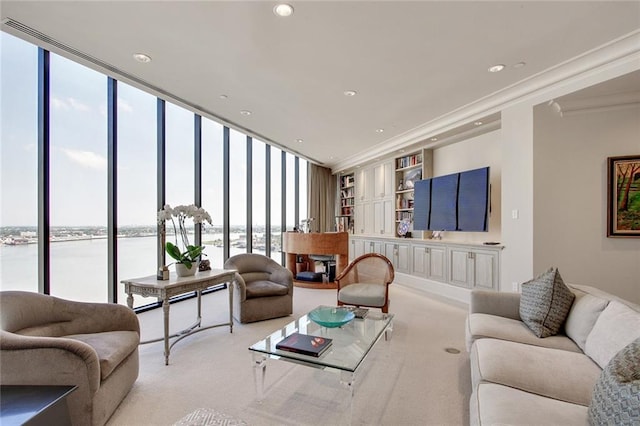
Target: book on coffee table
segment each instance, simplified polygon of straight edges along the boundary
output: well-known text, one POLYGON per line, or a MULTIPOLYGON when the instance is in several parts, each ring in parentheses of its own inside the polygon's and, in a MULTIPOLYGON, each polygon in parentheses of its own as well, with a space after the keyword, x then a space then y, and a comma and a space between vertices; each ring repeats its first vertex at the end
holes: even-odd
POLYGON ((276 349, 287 351, 318 357, 330 347, 332 339, 328 338, 297 333, 293 333, 280 342, 276 344, 276 349))

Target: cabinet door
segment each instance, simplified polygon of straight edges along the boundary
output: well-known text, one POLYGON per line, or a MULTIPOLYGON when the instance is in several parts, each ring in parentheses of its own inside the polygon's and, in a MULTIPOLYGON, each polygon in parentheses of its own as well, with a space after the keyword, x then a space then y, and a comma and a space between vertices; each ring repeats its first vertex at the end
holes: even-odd
POLYGON ((395 213, 393 201, 394 200, 389 198, 383 201, 383 211, 384 215, 383 224, 383 234, 389 236, 395 236, 395 217, 394 213, 395 213))
POLYGON ((392 262, 392 263, 395 269, 396 268, 397 260, 397 245, 394 243, 393 243, 388 242, 384 243, 384 251, 383 255, 392 262))
POLYGON ((367 168, 359 171, 357 174, 355 185, 356 197, 356 202, 365 202, 370 200, 372 196, 374 183, 372 178, 373 174, 371 168, 367 168))
POLYGON ((394 208, 392 199, 373 201, 373 224, 374 222, 373 230, 374 234, 393 236, 395 231, 394 208))
POLYGON ((468 288, 472 287, 473 283, 472 256, 471 252, 467 249, 450 248, 449 252, 450 268, 450 283, 456 285, 468 288))
POLYGON ((474 272, 473 281, 475 287, 497 290, 498 264, 498 256, 496 252, 474 251, 473 254, 474 272))
POLYGON ((370 252, 375 253, 382 254, 380 255, 385 255, 385 246, 384 242, 378 241, 372 241, 371 243, 371 247, 372 247, 370 252))
POLYGON ((377 199, 386 198, 392 196, 394 185, 394 179, 393 162, 387 162, 375 166, 373 170, 373 176, 374 184, 372 198, 377 199))
POLYGON ((354 234, 365 234, 365 204, 356 204, 354 207, 354 234))
POLYGON ((412 248, 412 256, 411 266, 412 264, 411 273, 414 275, 425 278, 427 274, 426 263, 426 247, 421 245, 414 245, 412 248))
POLYGON ((428 271, 427 278, 444 282, 447 280, 447 270, 446 266, 447 264, 446 247, 435 246, 427 247, 427 273, 428 271))
POLYGON ((396 244, 396 260, 394 264, 395 267, 398 272, 406 273, 410 273, 410 258, 409 251, 410 253, 410 248, 409 244, 401 243, 396 244))
POLYGON ((368 243, 364 240, 358 239, 354 239, 356 240, 353 240, 354 245, 353 246, 353 258, 352 260, 358 257, 363 255, 368 252, 366 244, 368 243))

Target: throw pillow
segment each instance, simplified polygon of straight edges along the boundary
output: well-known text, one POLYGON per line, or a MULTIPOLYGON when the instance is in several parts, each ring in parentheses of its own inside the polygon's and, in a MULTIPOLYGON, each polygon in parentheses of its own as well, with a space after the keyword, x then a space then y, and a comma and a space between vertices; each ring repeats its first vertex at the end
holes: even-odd
POLYGON ((586 340, 584 352, 602 368, 604 369, 613 357, 623 348, 636 339, 640 337, 640 311, 635 310, 617 300, 611 300, 610 302, 600 315, 588 336, 586 340))
POLYGON ((566 320, 565 327, 565 334, 570 338, 584 351, 586 340, 594 325, 602 312, 608 304, 608 300, 597 297, 587 293, 577 294, 566 320))
POLYGON ((562 326, 572 305, 575 295, 564 283, 557 268, 553 267, 534 279, 522 284, 519 312, 522 320, 532 331, 538 337, 542 338, 552 336, 558 333, 562 326))
POLYGON ((591 425, 635 425, 640 424, 640 337, 618 352, 602 372, 595 386, 588 412, 588 418, 591 425))

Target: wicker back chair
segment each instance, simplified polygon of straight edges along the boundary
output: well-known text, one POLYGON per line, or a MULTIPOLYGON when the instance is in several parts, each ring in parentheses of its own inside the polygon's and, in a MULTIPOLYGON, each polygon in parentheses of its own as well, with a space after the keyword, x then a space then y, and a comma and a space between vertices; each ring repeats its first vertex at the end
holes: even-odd
POLYGON ((357 258, 350 263, 335 280, 338 286, 337 301, 338 306, 349 305, 360 307, 369 307, 380 308, 384 313, 388 313, 389 304, 388 287, 394 280, 394 269, 390 260, 381 254, 375 253, 368 253, 357 258))

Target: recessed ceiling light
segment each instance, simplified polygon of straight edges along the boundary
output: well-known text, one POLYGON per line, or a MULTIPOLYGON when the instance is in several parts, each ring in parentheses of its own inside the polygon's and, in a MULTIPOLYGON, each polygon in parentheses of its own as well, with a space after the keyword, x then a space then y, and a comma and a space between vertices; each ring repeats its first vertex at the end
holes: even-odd
POLYGON ((513 68, 521 68, 525 66, 527 64, 524 62, 519 62, 515 64, 514 63, 513 68))
POLYGON ((294 10, 294 9, 291 5, 282 3, 284 4, 279 4, 275 6, 273 10, 276 15, 279 16, 283 17, 287 17, 293 14, 294 10))
POLYGON ((437 137, 433 137, 429 140, 433 141, 437 141, 439 139, 437 137))
POLYGON ((478 121, 474 122, 474 124, 475 126, 479 126, 483 124, 483 122, 481 121, 478 121))
POLYGON ((240 110, 240 114, 247 116, 251 115, 253 113, 250 111, 246 110, 242 110, 241 112, 240 110))
POLYGON ((219 99, 225 100, 228 99, 228 96, 224 94, 220 95, 219 94, 219 99))
POLYGON ((400 149, 399 151, 400 153, 404 153, 405 151, 405 149, 400 149))
POLYGON ((303 143, 303 139, 299 139, 301 138, 297 139, 296 138, 296 142, 301 143, 303 143))
POLYGON ((380 128, 379 128, 375 130, 377 133, 383 133, 384 131, 384 129, 380 128))
POLYGON ((354 90, 348 90, 343 92, 345 96, 350 97, 354 96, 358 93, 354 90))
POLYGON ((497 64, 488 68, 488 71, 494 73, 502 71, 505 67, 505 65, 501 64, 497 64))
POLYGON ((134 53, 133 56, 134 59, 139 62, 144 63, 148 63, 152 61, 151 57, 145 54, 141 53, 134 53))

